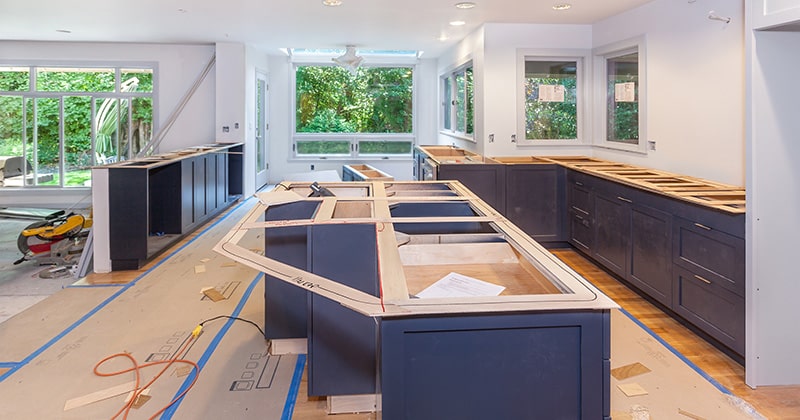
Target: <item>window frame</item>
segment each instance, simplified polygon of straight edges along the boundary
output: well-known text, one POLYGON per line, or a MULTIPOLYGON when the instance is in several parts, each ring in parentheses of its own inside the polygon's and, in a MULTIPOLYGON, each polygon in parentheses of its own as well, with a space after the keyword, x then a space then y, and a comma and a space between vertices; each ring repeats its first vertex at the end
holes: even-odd
POLYGON ((594 105, 595 112, 594 125, 594 146, 616 150, 643 154, 647 154, 647 113, 646 36, 640 36, 599 47, 593 50, 593 58, 595 70, 594 87, 595 100, 594 105), (607 126, 608 120, 607 93, 608 60, 633 53, 638 53, 638 84, 637 88, 638 118, 638 143, 631 143, 616 141, 609 141, 607 137, 608 133, 607 126))
MULTIPOLYGON (((34 102, 33 109, 34 115, 29 117, 35 122, 37 117, 36 102, 41 99, 55 99, 59 101, 59 138, 58 185, 28 185, 0 187, 1 190, 7 188, 32 190, 51 189, 70 191, 91 189, 91 186, 65 186, 67 169, 66 154, 66 137, 64 129, 64 101, 70 97, 89 97, 91 101, 91 146, 92 166, 101 164, 96 161, 95 149, 97 140, 94 120, 97 100, 113 99, 129 101, 128 112, 132 112, 131 102, 138 98, 150 98, 152 110, 151 121, 151 133, 155 134, 159 131, 158 114, 158 62, 102 61, 64 61, 32 60, 1 60, 0 66, 28 68, 28 90, 0 91, 0 96, 10 96, 22 98, 24 109, 29 100, 34 102), (39 68, 54 69, 110 69, 114 71, 114 91, 65 91, 37 90, 37 77, 39 68), (122 74, 137 69, 152 71, 152 90, 147 92, 121 92, 122 74)), ((22 129, 22 155, 26 156, 29 141, 35 140, 28 138, 28 129, 22 129)), ((36 179, 38 175, 38 150, 34 150, 33 155, 36 161, 31 163, 33 167, 29 169, 36 179)), ((117 144, 117 154, 120 159, 129 159, 134 157, 129 147, 127 156, 119 156, 119 144, 117 144)), ((30 120, 23 115, 23 124, 30 120)), ((129 130, 128 138, 132 137, 129 130)), ((131 131, 131 124, 127 128, 131 131)), ((27 168, 27 161, 23 164, 27 168)))
POLYGON ((446 71, 439 76, 440 96, 440 106, 439 133, 451 137, 476 143, 475 132, 475 71, 473 62, 471 59, 446 71), (468 99, 468 91, 465 86, 465 93, 463 113, 465 117, 464 128, 463 132, 457 128, 458 120, 457 116, 459 111, 457 104, 458 99, 457 77, 462 73, 466 81, 466 74, 468 69, 471 70, 473 79, 472 88, 472 99, 471 103, 472 113, 472 133, 468 132, 467 128, 471 125, 467 119, 469 102, 468 99), (446 86, 449 82, 450 87, 449 91, 450 95, 446 99, 445 94, 447 91, 446 86), (444 124, 448 121, 449 116, 450 128, 444 124))
POLYGON ((517 130, 516 141, 517 147, 566 146, 583 145, 591 143, 585 134, 589 132, 590 114, 590 88, 591 72, 589 64, 591 59, 591 51, 580 49, 517 49, 517 76, 515 85, 517 102, 517 130), (525 139, 526 115, 525 108, 526 104, 525 85, 525 65, 527 61, 576 61, 576 121, 576 126, 577 139, 525 139))
POLYGON ((314 54, 310 56, 290 56, 290 103, 291 147, 289 161, 328 160, 350 161, 354 159, 363 160, 392 160, 412 158, 417 136, 418 84, 418 58, 408 58, 398 57, 394 59, 386 56, 371 56, 368 63, 362 64, 361 67, 384 67, 391 68, 406 67, 411 68, 413 73, 412 88, 412 133, 297 133, 297 68, 301 66, 328 67, 336 67, 330 61, 335 55, 314 54), (298 142, 304 141, 329 141, 336 142, 347 141, 351 144, 349 154, 298 154, 298 142), (408 153, 396 154, 361 154, 359 150, 361 141, 368 142, 380 141, 391 142, 411 142, 408 153), (329 61, 319 61, 325 57, 329 61))

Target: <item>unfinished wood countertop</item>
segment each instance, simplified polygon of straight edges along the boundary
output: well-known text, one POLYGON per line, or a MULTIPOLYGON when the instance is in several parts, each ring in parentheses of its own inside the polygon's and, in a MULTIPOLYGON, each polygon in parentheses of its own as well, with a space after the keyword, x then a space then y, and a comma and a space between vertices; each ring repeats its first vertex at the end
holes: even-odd
POLYGON ((211 153, 232 153, 224 150, 239 145, 244 143, 215 143, 198 146, 193 146, 180 150, 152 155, 146 157, 120 161, 106 165, 96 166, 94 168, 104 169, 113 168, 129 168, 150 169, 176 162, 176 161, 211 153))
POLYGON ((676 174, 664 171, 582 156, 548 156, 536 158, 561 165, 571 169, 623 184, 729 213, 742 214, 746 212, 745 193, 744 187, 730 185, 689 176, 676 174))

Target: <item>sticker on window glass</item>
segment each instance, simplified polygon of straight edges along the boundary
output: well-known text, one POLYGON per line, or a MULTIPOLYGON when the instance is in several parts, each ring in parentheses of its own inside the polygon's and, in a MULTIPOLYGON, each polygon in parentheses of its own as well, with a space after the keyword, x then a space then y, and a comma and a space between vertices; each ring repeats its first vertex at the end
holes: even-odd
POLYGON ((635 82, 626 82, 624 83, 615 83, 615 102, 635 102, 635 82))
POLYGON ((539 93, 538 102, 565 102, 565 87, 562 85, 539 85, 539 93))

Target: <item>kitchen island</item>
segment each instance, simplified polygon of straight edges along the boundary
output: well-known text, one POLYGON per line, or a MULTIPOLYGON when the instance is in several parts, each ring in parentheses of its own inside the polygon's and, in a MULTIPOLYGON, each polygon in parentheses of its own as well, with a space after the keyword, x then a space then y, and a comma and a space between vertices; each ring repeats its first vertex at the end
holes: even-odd
POLYGON ((287 302, 275 302, 266 287, 266 323, 296 323, 292 316, 306 317, 309 395, 336 397, 360 396, 387 419, 494 418, 523 418, 535 413, 543 418, 609 418, 610 312, 616 304, 458 182, 372 182, 320 183, 332 195, 314 196, 308 183, 293 183, 259 196, 260 203, 214 248, 217 252, 267 273, 267 282, 278 282, 301 292, 301 298, 289 304, 296 310, 276 314, 269 307, 287 302), (264 255, 237 245, 247 234, 266 236, 264 255), (498 295, 473 292, 474 279, 503 289, 498 295), (284 261, 291 253, 280 250, 285 247, 303 251, 304 258, 284 261), (444 284, 451 294, 430 296, 430 287, 444 284), (467 288, 469 296, 451 292, 467 288))

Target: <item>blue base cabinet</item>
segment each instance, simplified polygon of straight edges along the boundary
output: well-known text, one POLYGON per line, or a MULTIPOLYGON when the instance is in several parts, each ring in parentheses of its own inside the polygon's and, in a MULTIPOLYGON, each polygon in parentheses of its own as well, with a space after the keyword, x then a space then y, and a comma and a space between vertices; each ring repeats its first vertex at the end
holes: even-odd
POLYGON ((440 316, 408 318, 384 318, 381 322, 381 388, 384 419, 440 420, 447 419, 610 419, 610 315, 608 311, 577 311, 440 316))

